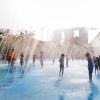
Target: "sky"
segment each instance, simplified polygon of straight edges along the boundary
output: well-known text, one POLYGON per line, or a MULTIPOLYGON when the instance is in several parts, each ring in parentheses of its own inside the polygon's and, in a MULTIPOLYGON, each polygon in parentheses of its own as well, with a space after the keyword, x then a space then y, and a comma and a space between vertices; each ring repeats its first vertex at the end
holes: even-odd
POLYGON ((42 31, 43 37, 45 39, 47 35, 46 35, 47 33, 51 36, 52 31, 61 28, 81 27, 91 27, 99 29, 96 31, 89 31, 89 41, 91 41, 96 34, 97 34, 100 29, 100 19, 99 8, 100 10, 99 0, 0 0, 0 28, 8 28, 12 29, 15 33, 18 30, 22 29, 26 29, 31 31, 35 30, 35 37, 37 38, 41 38, 41 27, 44 27, 44 31, 42 31))

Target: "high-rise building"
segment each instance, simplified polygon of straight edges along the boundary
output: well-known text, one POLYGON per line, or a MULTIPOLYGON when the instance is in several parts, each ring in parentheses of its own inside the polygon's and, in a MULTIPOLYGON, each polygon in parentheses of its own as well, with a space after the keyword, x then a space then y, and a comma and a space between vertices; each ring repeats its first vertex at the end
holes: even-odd
POLYGON ((72 38, 74 38, 74 30, 72 29, 68 29, 64 31, 64 43, 65 45, 69 43, 72 38))
POLYGON ((76 36, 78 37, 79 43, 84 44, 88 44, 88 32, 86 28, 66 28, 68 29, 63 29, 54 31, 53 37, 52 41, 53 39, 53 41, 56 45, 60 45, 61 43, 62 37, 62 33, 64 33, 64 37, 63 40, 64 40, 63 44, 66 45, 70 43, 72 41, 74 41, 72 40, 76 37, 74 37, 75 33, 75 31, 77 31, 77 35, 76 36), (78 32, 79 32, 79 33, 78 34, 78 32))
POLYGON ((81 28, 79 31, 79 42, 83 44, 88 44, 88 32, 85 28, 81 28))
POLYGON ((61 31, 57 30, 53 32, 53 36, 52 40, 55 45, 61 45, 62 34, 61 31))

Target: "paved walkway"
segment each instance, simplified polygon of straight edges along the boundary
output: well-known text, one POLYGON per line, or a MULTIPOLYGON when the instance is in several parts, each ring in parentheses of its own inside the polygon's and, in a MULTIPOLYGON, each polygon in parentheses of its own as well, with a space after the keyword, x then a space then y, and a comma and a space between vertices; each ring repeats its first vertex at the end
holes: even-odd
POLYGON ((42 69, 39 63, 37 61, 35 65, 31 64, 29 73, 22 78, 17 78, 16 82, 14 83, 10 83, 8 84, 8 88, 3 89, 2 87, 0 90, 0 100, 100 100, 100 75, 95 75, 93 72, 93 82, 91 83, 88 82, 88 78, 87 63, 86 61, 71 61, 69 62, 69 66, 67 69, 65 66, 64 76, 63 78, 59 78, 58 74, 59 72, 59 63, 57 60, 55 64, 51 64, 53 63, 49 61, 45 61, 47 62, 44 62, 44 66, 42 69))

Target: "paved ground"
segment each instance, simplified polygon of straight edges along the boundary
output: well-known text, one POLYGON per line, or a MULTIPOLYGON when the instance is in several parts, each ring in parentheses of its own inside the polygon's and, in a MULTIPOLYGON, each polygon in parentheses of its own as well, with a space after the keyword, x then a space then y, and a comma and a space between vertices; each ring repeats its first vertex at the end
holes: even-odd
MULTIPOLYGON (((43 68, 42 69, 38 61, 35 65, 31 64, 30 65, 29 72, 22 77, 24 78, 17 78, 20 76, 17 72, 17 75, 15 70, 15 72, 10 72, 10 74, 9 74, 6 82, 8 86, 7 88, 1 88, 0 91, 0 100, 100 100, 100 76, 99 74, 95 75, 93 72, 93 82, 91 83, 88 82, 88 76, 87 65, 87 61, 71 61, 69 62, 69 66, 67 69, 65 66, 64 76, 63 78, 59 78, 58 74, 59 72, 59 63, 57 60, 55 64, 51 64, 53 63, 49 61, 46 61, 43 68), (15 83, 9 82, 12 80, 16 81, 15 83)), ((5 83, 5 81, 1 80, 1 85, 5 83)), ((7 72, 6 70, 5 74, 7 72)), ((18 65, 17 66, 18 68, 18 65)), ((5 78, 6 80, 6 77, 5 78)))

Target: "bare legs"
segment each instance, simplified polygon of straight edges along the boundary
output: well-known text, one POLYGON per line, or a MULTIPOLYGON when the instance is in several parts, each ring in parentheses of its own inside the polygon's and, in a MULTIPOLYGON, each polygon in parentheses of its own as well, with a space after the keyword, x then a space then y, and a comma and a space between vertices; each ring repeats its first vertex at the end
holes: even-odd
POLYGON ((43 61, 42 60, 40 61, 41 67, 43 67, 43 61))
POLYGON ((60 78, 62 72, 62 76, 63 78, 64 69, 63 65, 62 67, 60 66, 59 76, 60 78))
POLYGON ((92 73, 89 73, 89 82, 92 82, 92 73))
POLYGON ((97 70, 97 73, 99 73, 98 68, 98 66, 95 66, 95 75, 97 70))

